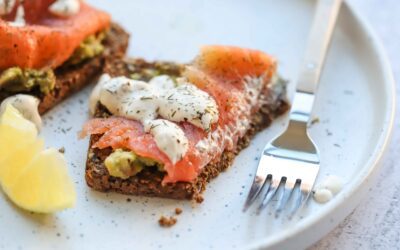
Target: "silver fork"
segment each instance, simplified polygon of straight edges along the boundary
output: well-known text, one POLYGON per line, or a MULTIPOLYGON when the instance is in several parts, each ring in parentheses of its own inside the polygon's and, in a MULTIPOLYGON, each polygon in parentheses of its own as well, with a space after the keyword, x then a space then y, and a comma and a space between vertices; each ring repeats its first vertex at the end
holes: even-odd
POLYGON ((315 96, 315 92, 318 84, 325 57, 332 35, 341 4, 343 0, 318 0, 318 3, 303 64, 299 75, 298 82, 289 116, 290 120, 287 128, 285 132, 267 144, 264 149, 259 161, 257 171, 246 201, 243 210, 246 211, 262 192, 264 190, 264 196, 261 203, 258 208, 257 213, 261 212, 270 202, 277 195, 275 214, 279 215, 287 205, 289 200, 293 200, 291 208, 289 212, 289 218, 306 202, 310 194, 319 170, 320 163, 318 149, 308 135, 307 128, 313 106, 315 96))

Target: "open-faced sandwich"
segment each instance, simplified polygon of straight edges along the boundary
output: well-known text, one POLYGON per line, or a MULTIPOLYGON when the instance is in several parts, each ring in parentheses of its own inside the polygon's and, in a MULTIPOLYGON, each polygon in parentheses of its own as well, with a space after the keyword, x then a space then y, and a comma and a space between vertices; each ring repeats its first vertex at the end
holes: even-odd
POLYGON ((86 180, 89 186, 99 191, 114 191, 126 194, 163 197, 178 199, 202 199, 200 195, 208 181, 230 166, 238 152, 249 144, 249 139, 262 129, 269 125, 274 118, 287 110, 286 96, 286 84, 276 75, 276 61, 265 53, 254 50, 223 46, 205 46, 191 64, 183 65, 167 62, 148 63, 141 59, 117 60, 107 65, 104 73, 93 92, 90 100, 91 110, 95 118, 87 122, 82 131, 82 136, 90 135, 90 143, 86 168, 86 180))
POLYGON ((123 56, 128 44, 128 34, 116 24, 111 22, 110 16, 105 12, 98 10, 79 0, 0 0, 0 101, 21 92, 40 98, 39 111, 43 113, 72 93, 78 90, 102 72, 105 60, 123 56))

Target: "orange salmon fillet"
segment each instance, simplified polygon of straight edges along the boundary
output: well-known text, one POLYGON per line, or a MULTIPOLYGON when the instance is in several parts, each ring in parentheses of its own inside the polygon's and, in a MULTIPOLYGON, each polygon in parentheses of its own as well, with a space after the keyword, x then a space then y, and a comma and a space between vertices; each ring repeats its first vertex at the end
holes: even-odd
POLYGON ((72 55, 74 51, 85 38, 109 27, 110 23, 110 16, 106 13, 96 9, 82 2, 79 13, 66 18, 57 17, 51 14, 48 10, 49 5, 55 0, 31 0, 24 2, 25 11, 26 13, 25 18, 28 25, 21 27, 14 27, 10 25, 8 21, 14 20, 16 9, 8 16, 1 17, 0 22, 0 71, 15 66, 22 68, 41 69, 55 68, 61 65, 72 55))

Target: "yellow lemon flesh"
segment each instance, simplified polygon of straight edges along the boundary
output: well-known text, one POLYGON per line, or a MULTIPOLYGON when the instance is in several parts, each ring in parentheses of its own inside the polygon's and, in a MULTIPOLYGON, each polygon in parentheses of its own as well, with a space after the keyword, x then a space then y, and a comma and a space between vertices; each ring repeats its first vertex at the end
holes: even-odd
POLYGON ((11 200, 19 206, 25 209, 36 212, 45 213, 50 213, 71 207, 75 204, 76 196, 74 187, 68 175, 64 156, 55 149, 46 149, 37 155, 20 175, 12 187, 6 190, 6 192, 11 200))
POLYGON ((73 183, 68 174, 66 162, 63 155, 55 149, 43 149, 44 145, 43 140, 37 138, 37 131, 35 125, 26 119, 12 106, 8 105, 5 109, 0 118, 0 183, 4 191, 13 202, 22 208, 31 211, 41 213, 50 213, 62 210, 74 206, 76 199, 76 195, 73 183))
POLYGON ((6 157, 11 153, 27 145, 32 143, 36 140, 37 136, 37 130, 34 124, 28 120, 23 117, 18 110, 11 105, 7 105, 5 109, 0 118, 0 164, 2 159, 6 157))
POLYGON ((4 190, 8 189, 12 186, 36 155, 42 151, 44 146, 43 140, 36 140, 35 142, 30 144, 26 145, 20 149, 17 150, 7 156, 4 160, 0 162, 0 182, 4 190))

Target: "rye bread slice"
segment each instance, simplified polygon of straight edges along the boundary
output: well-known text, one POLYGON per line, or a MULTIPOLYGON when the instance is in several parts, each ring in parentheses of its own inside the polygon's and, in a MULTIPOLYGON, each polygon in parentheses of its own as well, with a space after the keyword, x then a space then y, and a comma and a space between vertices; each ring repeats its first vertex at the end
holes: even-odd
MULTIPOLYGON (((286 101, 286 89, 283 85, 281 88, 266 95, 266 99, 270 100, 268 104, 263 106, 252 118, 251 125, 245 136, 241 138, 235 151, 224 151, 219 162, 215 163, 211 163, 202 169, 201 173, 193 183, 185 182, 180 182, 163 185, 161 184, 164 174, 155 168, 147 168, 138 174, 127 179, 123 179, 110 176, 104 164, 104 160, 112 152, 111 148, 102 149, 92 148, 92 146, 100 137, 100 135, 91 135, 90 140, 85 175, 86 180, 88 185, 94 189, 102 192, 113 191, 120 193, 132 195, 169 198, 176 199, 194 199, 200 203, 202 200, 201 193, 205 190, 205 186, 209 181, 217 176, 231 165, 236 155, 244 148, 249 145, 250 140, 255 134, 268 126, 274 118, 282 114, 288 110, 288 105, 286 101)), ((184 66, 169 62, 161 62, 149 63, 141 59, 124 60, 118 60, 106 65, 105 71, 112 76, 129 76, 147 81, 152 77, 152 74, 167 74, 173 77, 179 77, 184 66)), ((97 108, 96 117, 108 117, 111 115, 106 108, 99 104, 97 108)))
MULTIPOLYGON (((104 41, 105 51, 100 55, 74 66, 61 66, 55 70, 56 82, 54 89, 49 94, 45 95, 38 90, 34 90, 24 93, 39 97, 41 101, 39 105, 39 113, 42 114, 50 109, 72 94, 78 91, 88 84, 92 82, 93 79, 100 75, 107 60, 113 60, 120 57, 123 57, 128 46, 129 34, 121 27, 117 23, 112 23, 110 28, 104 41)), ((8 93, 0 89, 0 102, 9 96, 16 94, 17 93, 8 93)))

